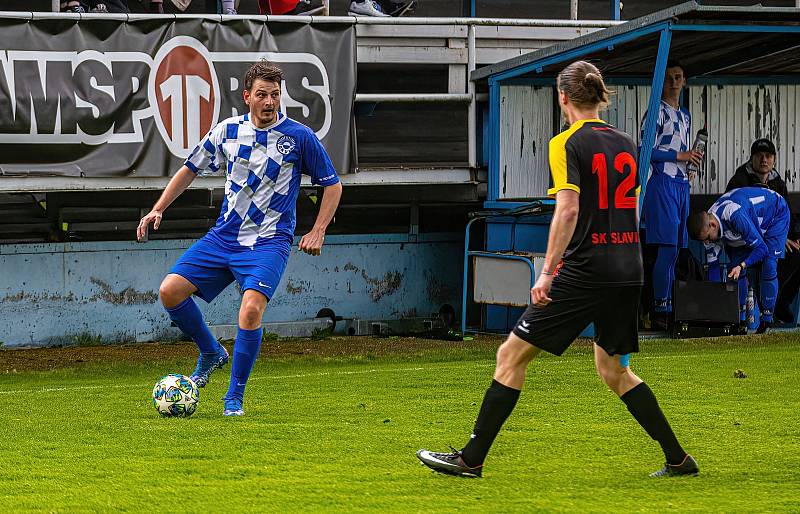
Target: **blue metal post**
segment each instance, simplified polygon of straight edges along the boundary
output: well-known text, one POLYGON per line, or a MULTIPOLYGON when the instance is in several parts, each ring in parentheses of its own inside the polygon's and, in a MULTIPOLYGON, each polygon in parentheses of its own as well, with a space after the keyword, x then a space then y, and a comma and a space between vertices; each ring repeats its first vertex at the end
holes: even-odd
POLYGON ((666 26, 661 32, 651 89, 651 95, 649 100, 647 113, 644 123, 644 133, 641 143, 638 166, 641 188, 639 200, 640 213, 645 194, 651 155, 656 133, 656 126, 663 89, 663 85, 671 39, 670 27, 666 26))
POLYGON ((476 0, 471 0, 470 13, 470 17, 473 17, 473 19, 476 15, 476 0))
POLYGON ((462 338, 466 330, 466 316, 468 292, 468 281, 469 259, 470 253, 469 249, 470 241, 470 233, 472 224, 482 218, 474 218, 468 222, 465 230, 464 253, 463 281, 462 284, 461 329, 462 338))
POLYGON ((621 20, 621 0, 611 0, 611 19, 616 20, 621 20))
POLYGON ((489 146, 489 174, 488 178, 489 184, 487 201, 496 201, 499 197, 499 183, 500 165, 499 161, 500 145, 500 85, 498 81, 491 78, 489 80, 489 131, 490 135, 489 146))

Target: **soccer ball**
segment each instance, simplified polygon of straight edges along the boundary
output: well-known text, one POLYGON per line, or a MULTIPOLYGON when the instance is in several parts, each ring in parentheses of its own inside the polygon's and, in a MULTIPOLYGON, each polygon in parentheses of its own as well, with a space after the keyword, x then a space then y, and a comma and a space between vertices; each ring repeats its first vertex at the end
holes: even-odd
POLYGON ((153 401, 153 405, 160 415, 164 417, 188 417, 192 415, 196 409, 199 399, 199 391, 195 383, 188 377, 178 374, 168 374, 163 377, 155 384, 152 395, 153 401))

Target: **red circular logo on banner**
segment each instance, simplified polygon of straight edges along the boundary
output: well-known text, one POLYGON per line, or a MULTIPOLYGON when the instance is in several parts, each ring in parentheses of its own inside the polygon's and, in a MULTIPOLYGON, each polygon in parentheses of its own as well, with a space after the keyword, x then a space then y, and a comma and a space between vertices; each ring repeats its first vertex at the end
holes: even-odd
POLYGON ((185 36, 179 36, 170 40, 160 48, 155 57, 149 80, 148 95, 156 124, 162 137, 172 153, 181 158, 187 157, 191 151, 210 130, 217 123, 220 105, 218 80, 208 50, 196 39, 185 36))

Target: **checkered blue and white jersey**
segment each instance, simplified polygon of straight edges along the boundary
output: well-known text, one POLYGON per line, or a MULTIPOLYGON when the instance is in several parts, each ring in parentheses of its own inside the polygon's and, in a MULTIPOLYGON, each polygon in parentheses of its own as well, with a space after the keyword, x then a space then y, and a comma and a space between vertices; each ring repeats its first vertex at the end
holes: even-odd
POLYGON ((226 174, 225 197, 216 226, 209 231, 209 235, 216 238, 225 246, 232 249, 249 248, 279 242, 291 244, 296 223, 296 204, 302 174, 310 175, 312 184, 326 186, 338 183, 339 179, 323 146, 312 129, 279 113, 275 123, 263 129, 256 128, 249 119, 249 114, 229 118, 219 123, 209 132, 192 152, 184 164, 195 173, 224 170, 226 174))
MULTIPOLYGON (((657 174, 662 174, 683 182, 688 182, 688 177, 686 169, 687 162, 676 162, 677 152, 684 152, 689 150, 691 127, 691 116, 685 108, 675 109, 667 103, 662 100, 660 105, 653 150, 651 155, 649 172, 651 176, 657 174)), ((642 140, 644 136, 644 127, 643 125, 641 136, 642 140)))
MULTIPOLYGON (((717 261, 723 244, 733 248, 746 246, 753 249, 760 248, 759 255, 766 251, 764 239, 776 219, 785 214, 786 208, 785 200, 777 193, 764 187, 747 187, 732 190, 723 194, 707 211, 716 218, 720 227, 720 240, 713 243, 705 243, 706 251, 706 259, 709 264, 717 261)), ((760 258, 750 262, 746 262, 748 266, 761 260, 760 258)))

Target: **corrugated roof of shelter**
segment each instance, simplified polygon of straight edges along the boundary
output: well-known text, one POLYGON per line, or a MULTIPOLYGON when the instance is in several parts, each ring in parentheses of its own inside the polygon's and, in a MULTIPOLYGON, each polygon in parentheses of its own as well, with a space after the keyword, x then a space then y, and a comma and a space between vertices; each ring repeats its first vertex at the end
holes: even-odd
POLYGON ((773 26, 800 26, 800 8, 783 8, 712 6, 701 6, 696 2, 687 2, 619 25, 475 70, 470 79, 478 81, 500 73, 522 77, 553 77, 563 68, 565 61, 542 66, 540 73, 529 70, 514 74, 516 68, 550 60, 562 54, 576 52, 574 58, 593 61, 606 75, 651 77, 659 41, 659 32, 656 27, 666 22, 676 25, 697 25, 698 30, 673 30, 669 57, 683 63, 689 76, 738 75, 798 75, 800 81, 800 32, 736 32, 714 31, 715 25, 773 26), (606 46, 586 52, 579 51, 586 45, 600 44, 605 41, 614 45, 610 51, 606 46), (627 35, 631 36, 629 40, 619 41, 627 35))

